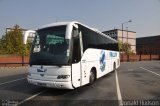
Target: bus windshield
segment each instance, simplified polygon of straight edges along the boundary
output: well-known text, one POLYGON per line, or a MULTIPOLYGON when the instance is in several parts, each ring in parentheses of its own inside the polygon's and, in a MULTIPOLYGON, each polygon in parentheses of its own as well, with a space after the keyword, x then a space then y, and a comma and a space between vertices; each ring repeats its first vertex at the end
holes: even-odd
POLYGON ((65 39, 66 27, 67 26, 58 26, 54 27, 51 27, 38 30, 32 45, 31 53, 30 58, 30 65, 68 65, 69 63, 69 56, 70 52, 69 47, 69 39, 65 39))

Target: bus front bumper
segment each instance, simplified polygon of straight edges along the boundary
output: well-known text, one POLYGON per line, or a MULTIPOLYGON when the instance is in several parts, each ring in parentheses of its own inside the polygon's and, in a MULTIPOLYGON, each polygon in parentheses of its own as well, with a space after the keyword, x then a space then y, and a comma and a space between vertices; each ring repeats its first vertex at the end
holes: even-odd
POLYGON ((47 87, 51 88, 64 89, 74 89, 72 85, 71 81, 65 82, 61 82, 47 81, 40 80, 28 78, 27 79, 30 84, 33 84, 39 86, 47 87))

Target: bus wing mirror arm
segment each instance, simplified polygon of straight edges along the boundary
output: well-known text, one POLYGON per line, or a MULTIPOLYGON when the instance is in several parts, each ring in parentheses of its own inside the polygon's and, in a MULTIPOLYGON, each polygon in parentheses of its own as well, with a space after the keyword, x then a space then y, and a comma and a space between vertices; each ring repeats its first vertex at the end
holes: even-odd
POLYGON ((28 30, 24 32, 23 39, 23 44, 27 44, 27 40, 29 35, 31 34, 29 33, 34 34, 37 32, 33 30, 28 30))

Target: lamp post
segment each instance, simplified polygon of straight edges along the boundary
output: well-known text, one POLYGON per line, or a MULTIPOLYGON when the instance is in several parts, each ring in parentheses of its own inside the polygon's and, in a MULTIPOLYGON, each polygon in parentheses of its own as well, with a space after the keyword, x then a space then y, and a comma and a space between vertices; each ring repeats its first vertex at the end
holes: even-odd
MULTIPOLYGON (((124 40, 123 35, 123 25, 127 23, 132 22, 132 20, 128 20, 130 21, 123 22, 122 25, 122 45, 123 43, 123 38, 124 40)), ((123 53, 123 49, 122 47, 122 51, 123 53)))
POLYGON ((127 35, 127 45, 128 43, 128 27, 126 27, 127 35))
MULTIPOLYGON (((124 40, 123 35, 123 25, 127 23, 132 22, 132 20, 128 20, 130 21, 123 22, 122 25, 122 62, 123 60, 123 46, 124 48, 123 43, 123 38, 124 40)), ((127 59, 127 61, 128 61, 128 60, 127 59)))

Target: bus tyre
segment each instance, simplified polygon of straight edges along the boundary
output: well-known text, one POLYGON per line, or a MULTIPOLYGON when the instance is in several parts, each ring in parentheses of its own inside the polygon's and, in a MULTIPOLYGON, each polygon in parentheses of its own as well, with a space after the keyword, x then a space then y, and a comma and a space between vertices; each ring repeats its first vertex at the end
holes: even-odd
POLYGON ((92 69, 90 73, 90 85, 93 84, 93 83, 96 79, 95 71, 92 69))

